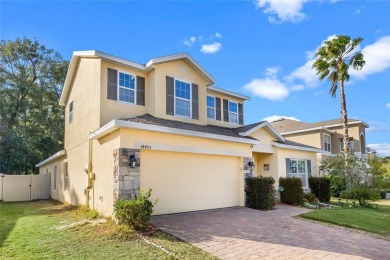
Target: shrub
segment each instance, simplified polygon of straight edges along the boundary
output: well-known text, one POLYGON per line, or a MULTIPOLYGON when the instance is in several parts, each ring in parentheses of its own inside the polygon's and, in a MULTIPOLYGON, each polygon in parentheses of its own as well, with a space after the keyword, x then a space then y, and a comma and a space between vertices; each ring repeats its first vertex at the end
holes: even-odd
POLYGON ((354 199, 359 201, 359 205, 364 207, 367 203, 367 201, 375 201, 380 199, 381 197, 379 190, 374 189, 370 189, 365 186, 360 186, 350 190, 345 190, 340 192, 340 197, 344 199, 354 199))
POLYGON ((265 209, 267 210, 272 209, 275 205, 275 191, 273 185, 276 181, 271 177, 251 177, 245 179, 245 185, 246 203, 247 207, 257 209, 265 209))
POLYGON ((151 189, 149 188, 145 195, 141 190, 139 195, 136 199, 128 200, 118 200, 114 205, 114 213, 120 224, 124 224, 128 226, 137 230, 141 230, 142 231, 147 229, 154 206, 157 202, 157 199, 154 203, 150 201, 151 189))
POLYGON ((316 202, 316 198, 315 194, 311 193, 304 193, 304 199, 305 199, 310 203, 314 203, 316 202))
POLYGON ((312 193, 314 193, 317 198, 322 202, 329 202, 330 200, 331 195, 330 184, 330 179, 322 177, 310 177, 309 180, 309 186, 310 188, 312 193))
POLYGON ((386 191, 382 190, 380 191, 381 199, 386 199, 386 194, 387 196, 386 191))
POLYGON ((299 178, 285 178, 281 177, 279 180, 279 186, 283 187, 283 191, 280 192, 280 198, 282 203, 284 203, 292 205, 302 205, 303 201, 304 195, 302 187, 302 180, 299 178))

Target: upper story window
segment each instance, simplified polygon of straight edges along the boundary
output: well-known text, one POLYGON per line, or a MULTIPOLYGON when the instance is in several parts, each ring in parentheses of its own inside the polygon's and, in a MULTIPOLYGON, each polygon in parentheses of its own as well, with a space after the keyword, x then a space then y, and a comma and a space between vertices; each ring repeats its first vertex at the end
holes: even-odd
POLYGON ((129 103, 135 103, 135 76, 126 73, 120 72, 119 73, 118 96, 118 100, 121 101, 129 103))
POLYGON ((238 124, 238 106, 237 102, 230 101, 228 102, 229 114, 229 122, 231 123, 238 124))
POLYGON ((215 97, 213 96, 207 96, 207 117, 210 119, 216 119, 216 106, 215 97))
POLYGON ((69 118, 68 120, 70 125, 73 121, 73 101, 71 101, 69 105, 69 118))
POLYGON ((324 134, 324 150, 328 152, 331 152, 331 139, 330 135, 326 134, 324 134))
POLYGON ((191 117, 191 84, 186 82, 175 80, 175 115, 178 115, 187 117, 191 117))
MULTIPOLYGON (((354 155, 354 141, 352 140, 351 139, 348 143, 349 154, 354 155)), ((343 152, 344 150, 344 148, 343 139, 340 139, 340 152, 343 152)))

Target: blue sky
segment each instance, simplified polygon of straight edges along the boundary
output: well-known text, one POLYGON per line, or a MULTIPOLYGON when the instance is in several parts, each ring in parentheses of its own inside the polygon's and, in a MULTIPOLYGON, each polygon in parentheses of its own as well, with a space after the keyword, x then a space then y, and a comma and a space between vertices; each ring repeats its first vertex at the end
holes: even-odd
POLYGON ((341 34, 365 38, 360 48, 365 55, 366 65, 361 72, 351 72, 351 79, 346 88, 348 112, 349 117, 364 120, 370 127, 366 134, 367 143, 384 155, 390 155, 390 1, 341 1, 313 0, 201 1, 6 1, 1 2, 1 19, 0 38, 13 41, 16 37, 36 37, 40 42, 62 54, 65 59, 70 59, 73 51, 94 49, 137 62, 146 63, 150 58, 188 51, 216 80, 216 86, 252 96, 252 100, 245 105, 246 124, 272 116, 289 116, 308 123, 340 117, 340 97, 332 98, 328 93, 330 82, 319 82, 311 67, 314 52, 323 41, 334 35, 341 34))

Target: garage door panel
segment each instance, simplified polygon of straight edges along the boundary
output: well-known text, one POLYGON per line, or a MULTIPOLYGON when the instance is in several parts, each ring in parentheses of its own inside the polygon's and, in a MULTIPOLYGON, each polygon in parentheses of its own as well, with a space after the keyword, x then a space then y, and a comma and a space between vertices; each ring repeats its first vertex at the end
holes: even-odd
POLYGON ((158 198, 158 202, 154 209, 154 214, 162 214, 227 207, 238 206, 239 202, 238 187, 239 179, 239 161, 237 157, 205 155, 182 153, 175 153, 155 151, 146 151, 142 150, 141 155, 142 162, 141 167, 141 188, 145 191, 148 187, 152 188, 152 199, 158 198))

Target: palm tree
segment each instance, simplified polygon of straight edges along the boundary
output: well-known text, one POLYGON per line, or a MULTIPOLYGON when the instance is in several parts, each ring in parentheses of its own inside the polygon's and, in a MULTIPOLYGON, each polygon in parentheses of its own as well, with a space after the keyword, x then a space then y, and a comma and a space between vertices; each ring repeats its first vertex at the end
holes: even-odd
POLYGON ((349 80, 348 70, 351 65, 355 70, 361 70, 365 63, 363 55, 361 52, 354 50, 364 39, 359 37, 352 40, 349 36, 337 35, 335 38, 325 41, 315 54, 316 59, 312 66, 316 71, 317 75, 319 75, 320 81, 327 77, 331 83, 331 87, 329 93, 334 98, 339 85, 340 85, 341 112, 342 116, 344 157, 347 158, 349 153, 349 149, 348 144, 349 140, 348 131, 347 110, 344 87, 344 83, 349 80))

